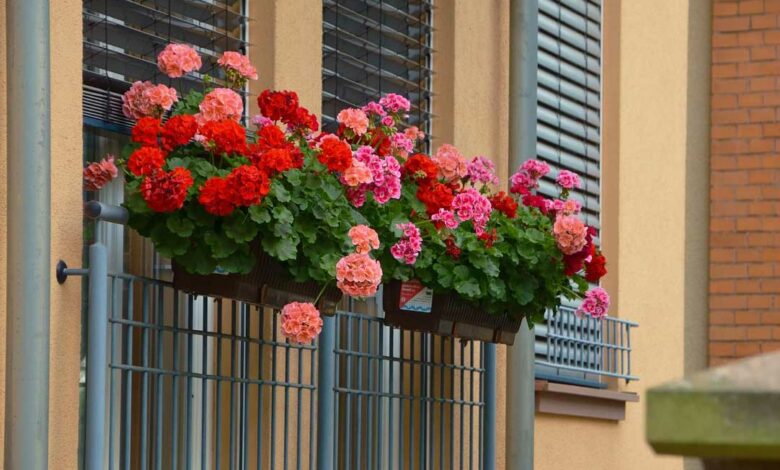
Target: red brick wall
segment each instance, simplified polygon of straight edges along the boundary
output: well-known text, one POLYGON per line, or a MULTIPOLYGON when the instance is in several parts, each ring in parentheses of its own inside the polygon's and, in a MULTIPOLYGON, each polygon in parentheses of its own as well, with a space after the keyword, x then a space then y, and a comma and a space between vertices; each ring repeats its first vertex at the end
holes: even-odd
POLYGON ((709 340, 710 364, 715 365, 736 358, 780 349, 780 0, 716 0, 713 5, 711 131, 710 317, 709 340))

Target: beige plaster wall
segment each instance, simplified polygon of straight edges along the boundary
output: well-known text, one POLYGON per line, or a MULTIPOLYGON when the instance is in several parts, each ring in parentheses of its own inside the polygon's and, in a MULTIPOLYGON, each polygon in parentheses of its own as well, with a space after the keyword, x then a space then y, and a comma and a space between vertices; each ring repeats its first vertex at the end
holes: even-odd
MULTIPOLYGON (((58 259, 64 259, 70 266, 79 266, 82 262, 82 165, 83 155, 81 78, 82 74, 82 2, 78 0, 59 0, 51 2, 51 96, 52 200, 51 229, 52 233, 51 254, 53 267, 58 259)), ((76 468, 78 443, 80 353, 81 325, 81 279, 72 277, 61 287, 52 276, 51 295, 51 312, 49 468, 76 468)))
MULTIPOLYGON (((623 388, 640 393, 642 399, 647 388, 680 376, 701 364, 705 352, 696 331, 706 307, 706 271, 696 271, 706 260, 706 203, 706 150, 708 113, 706 105, 709 55, 702 42, 708 35, 709 9, 707 0, 657 0, 653 2, 622 1, 620 7, 619 96, 613 98, 613 112, 618 111, 618 143, 607 143, 604 148, 617 153, 620 165, 612 166, 618 177, 613 210, 619 209, 617 245, 608 247, 613 258, 617 255, 620 264, 611 266, 618 276, 616 313, 639 322, 640 326, 633 336, 633 367, 642 380, 623 388)), ((617 424, 574 418, 539 416, 536 429, 536 462, 539 469, 682 469, 683 459, 656 456, 644 440, 644 405, 628 404, 626 421, 617 424)), ((604 116, 605 122, 615 124, 614 117, 604 116)), ((605 160, 615 157, 605 153, 605 160)))
POLYGON ((5 376, 6 372, 5 364, 6 360, 5 336, 6 332, 6 279, 7 265, 6 261, 7 233, 6 227, 7 201, 7 127, 6 98, 7 86, 6 63, 6 37, 5 30, 6 4, 5 0, 0 0, 0 23, 4 32, 0 35, 0 468, 3 468, 4 456, 5 376))
MULTIPOLYGON (((73 266, 81 266, 82 234, 82 204, 81 181, 82 156, 81 99, 81 0, 59 0, 51 3, 50 17, 51 35, 51 126, 52 168, 51 195, 52 267, 60 257, 73 266)), ((51 292, 51 321, 49 443, 49 468, 76 468, 77 464, 80 350, 81 316, 81 281, 77 278, 71 278, 66 285, 60 287, 52 277, 51 292)), ((6 37, 3 33, 0 38, 0 162, 0 261, 0 377, 0 424, 4 421, 5 386, 6 252, 6 217, 7 213, 6 174, 7 165, 6 142, 6 37)), ((0 24, 5 25, 6 1, 0 0, 0 24)), ((3 455, 3 426, 0 426, 0 463, 3 455)))

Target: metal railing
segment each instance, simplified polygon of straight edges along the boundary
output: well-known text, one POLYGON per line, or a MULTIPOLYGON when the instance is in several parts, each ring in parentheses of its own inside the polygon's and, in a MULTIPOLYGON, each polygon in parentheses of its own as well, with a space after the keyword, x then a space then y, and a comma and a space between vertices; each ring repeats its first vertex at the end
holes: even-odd
POLYGON ((537 377, 555 381, 561 381, 593 386, 607 386, 602 379, 609 378, 624 379, 626 382, 639 379, 631 371, 631 328, 639 327, 637 323, 625 319, 609 317, 600 320, 587 317, 580 318, 575 315, 574 309, 564 307, 554 312, 548 312, 545 323, 536 326, 536 359, 537 377))

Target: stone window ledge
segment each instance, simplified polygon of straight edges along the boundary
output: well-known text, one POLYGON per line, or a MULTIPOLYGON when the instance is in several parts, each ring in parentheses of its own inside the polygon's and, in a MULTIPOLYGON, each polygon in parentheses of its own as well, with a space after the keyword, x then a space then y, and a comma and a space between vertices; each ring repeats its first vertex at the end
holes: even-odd
POLYGON ((626 402, 639 402, 639 394, 549 382, 542 380, 537 380, 535 384, 536 396, 536 412, 539 413, 581 417, 614 421, 621 421, 625 419, 626 402))

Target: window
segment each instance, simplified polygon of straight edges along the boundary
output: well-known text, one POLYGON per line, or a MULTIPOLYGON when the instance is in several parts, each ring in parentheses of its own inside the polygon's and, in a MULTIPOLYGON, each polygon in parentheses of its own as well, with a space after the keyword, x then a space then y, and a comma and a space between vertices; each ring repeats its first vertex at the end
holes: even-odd
POLYGON ((86 124, 126 131, 132 123, 121 112, 121 94, 128 89, 131 83, 138 80, 149 80, 170 85, 172 81, 157 69, 156 56, 169 42, 182 42, 194 46, 204 60, 199 74, 191 74, 176 80, 175 86, 181 94, 201 86, 202 74, 210 74, 219 84, 223 76, 215 62, 224 50, 246 51, 245 31, 247 22, 243 0, 84 0, 83 5, 83 54, 84 119, 86 124))
MULTIPOLYGON (((584 220, 590 226, 600 229, 601 42, 602 0, 539 0, 538 64, 537 155, 554 169, 540 184, 540 193, 550 197, 559 196, 553 180, 561 169, 571 170, 582 176, 583 188, 572 192, 572 197, 582 203, 584 220)), ((545 323, 536 327, 537 378, 603 387, 602 377, 630 374, 629 360, 617 356, 629 345, 628 329, 634 324, 613 319, 604 322, 575 318, 573 305, 567 305, 555 312, 548 312, 545 323)))
POLYGON ((432 1, 400 0, 366 1, 362 0, 323 0, 323 124, 325 129, 334 130, 336 113, 346 107, 360 107, 386 93, 396 93, 406 96, 411 102, 410 122, 428 135, 430 114, 432 1))

